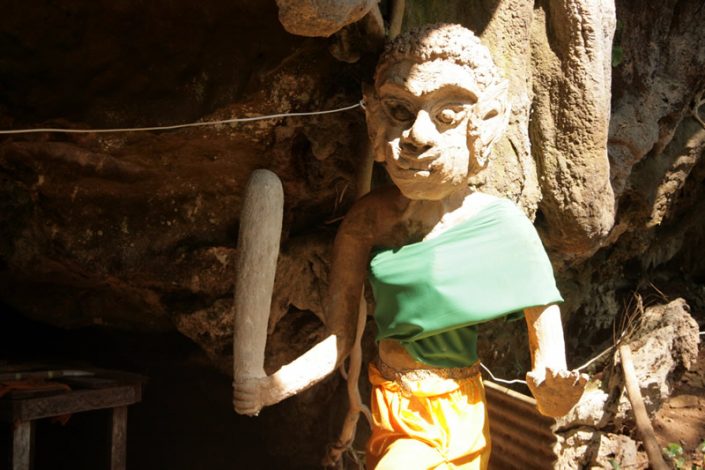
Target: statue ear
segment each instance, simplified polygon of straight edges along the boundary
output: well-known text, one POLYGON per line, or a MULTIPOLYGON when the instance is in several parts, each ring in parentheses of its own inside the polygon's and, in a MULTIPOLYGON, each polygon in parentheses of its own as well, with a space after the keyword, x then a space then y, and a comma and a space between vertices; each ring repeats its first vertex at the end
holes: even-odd
POLYGON ((479 109, 479 117, 481 124, 481 138, 485 146, 490 150, 495 143, 503 136, 508 124, 510 112, 510 106, 509 102, 505 100, 501 101, 495 98, 479 109))
POLYGON ((474 160, 477 171, 486 167, 494 144, 502 137, 507 127, 511 111, 508 99, 508 82, 504 81, 499 84, 485 91, 479 101, 473 117, 468 123, 468 145, 474 160))
POLYGON ((373 148, 374 160, 378 162, 385 162, 384 151, 384 123, 381 121, 382 117, 382 111, 379 98, 373 85, 363 83, 362 87, 368 134, 371 143, 373 148))

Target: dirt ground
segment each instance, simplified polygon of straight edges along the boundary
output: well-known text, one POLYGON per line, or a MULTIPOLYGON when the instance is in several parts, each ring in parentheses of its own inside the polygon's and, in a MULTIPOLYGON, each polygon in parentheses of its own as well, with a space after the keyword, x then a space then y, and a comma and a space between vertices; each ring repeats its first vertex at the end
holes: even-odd
MULTIPOLYGON (((661 407, 654 418, 653 422, 658 441, 663 449, 671 444, 677 444, 682 450, 682 463, 673 462, 674 468, 693 469, 705 469, 705 452, 697 449, 705 443, 705 348, 702 343, 702 335, 697 364, 694 368, 683 375, 676 386, 673 393, 661 407)), ((672 446, 677 452, 677 447, 672 446)))

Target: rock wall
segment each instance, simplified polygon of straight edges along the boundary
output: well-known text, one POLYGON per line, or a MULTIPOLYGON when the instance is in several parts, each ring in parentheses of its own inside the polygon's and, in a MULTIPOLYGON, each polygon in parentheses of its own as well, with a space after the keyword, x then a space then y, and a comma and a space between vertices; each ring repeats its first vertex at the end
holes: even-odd
MULTIPOLYGON (((270 168, 282 177, 286 193, 285 247, 299 254, 282 258, 283 270, 303 269, 310 262, 311 275, 294 277, 288 290, 306 289, 298 295, 303 309, 315 298, 309 295, 313 271, 322 274, 325 264, 325 241, 321 237, 344 212, 354 194, 355 162, 364 149, 364 123, 359 109, 345 113, 305 119, 280 119, 169 132, 72 135, 48 134, 8 137, 1 143, 3 299, 36 318, 71 327, 95 323, 128 328, 171 328, 176 324, 194 324, 178 318, 207 311, 216 316, 226 313, 232 296, 232 270, 241 194, 249 173, 256 168, 270 168), (301 234, 307 234, 311 259, 296 247, 301 234)), ((130 127, 334 108, 356 103, 365 66, 341 64, 327 52, 328 41, 302 40, 285 32, 278 23, 276 6, 258 2, 223 2, 196 8, 184 2, 145 6, 138 2, 73 3, 59 8, 39 1, 29 5, 16 3, 3 18, 2 111, 3 128, 47 126, 92 127, 130 127)))
MULTIPOLYGON (((329 247, 337 223, 353 200, 367 137, 360 108, 336 114, 149 133, 79 134, 47 133, 0 137, 0 300, 36 320, 67 328, 95 325, 131 330, 178 330, 198 344, 222 370, 230 370, 233 274, 240 199, 250 171, 269 167, 283 179, 286 200, 283 241, 270 329, 269 368, 276 367, 321 337, 321 298, 326 286, 329 247)), ((635 290, 686 299, 701 324, 705 307, 705 194, 705 127, 696 118, 705 84, 705 11, 697 0, 668 1, 648 6, 633 0, 616 1, 616 24, 609 4, 586 10, 581 2, 511 0, 426 2, 407 0, 403 28, 438 21, 460 22, 480 34, 510 80, 513 112, 507 137, 497 146, 492 167, 474 186, 515 199, 535 220, 554 260, 563 296, 571 363, 588 357, 611 339, 611 325, 635 290)), ((9 0, 0 19, 0 127, 124 127, 162 125, 263 114, 330 109, 353 104, 360 100, 362 83, 369 80, 380 47, 374 32, 380 15, 389 22, 392 2, 357 2, 371 13, 328 37, 303 38, 284 31, 275 2, 216 0, 198 5, 187 2, 85 1, 9 0)), ((484 356, 497 372, 516 376, 529 361, 520 324, 488 326, 482 341, 484 356)), ((336 387, 329 383, 282 408, 310 424, 317 397, 336 387)), ((282 452, 297 452, 294 439, 282 452)))

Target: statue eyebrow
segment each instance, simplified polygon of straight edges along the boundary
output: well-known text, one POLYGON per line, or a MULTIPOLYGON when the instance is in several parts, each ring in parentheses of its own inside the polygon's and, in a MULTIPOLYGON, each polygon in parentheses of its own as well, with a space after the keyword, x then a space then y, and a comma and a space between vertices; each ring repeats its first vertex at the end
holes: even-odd
POLYGON ((442 98, 446 96, 452 96, 454 99, 462 101, 464 98, 474 104, 478 101, 478 94, 474 90, 470 90, 465 87, 455 83, 447 83, 438 88, 422 92, 420 96, 413 93, 406 87, 394 81, 387 81, 379 87, 379 93, 388 93, 393 95, 416 99, 425 99, 429 97, 433 97, 438 96, 442 98))
POLYGON ((461 100, 466 99, 474 104, 478 101, 478 93, 474 90, 470 90, 464 87, 454 83, 446 84, 437 89, 427 92, 422 96, 439 95, 442 97, 446 95, 450 95, 457 100, 461 100))
POLYGON ((416 96, 412 93, 404 86, 398 83, 387 81, 382 84, 379 88, 380 93, 390 93, 396 95, 402 95, 406 97, 416 98, 416 96))

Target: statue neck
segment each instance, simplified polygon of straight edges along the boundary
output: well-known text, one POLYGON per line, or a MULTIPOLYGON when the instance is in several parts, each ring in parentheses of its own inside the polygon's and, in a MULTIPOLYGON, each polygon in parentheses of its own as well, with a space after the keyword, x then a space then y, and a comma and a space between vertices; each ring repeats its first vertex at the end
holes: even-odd
POLYGON ((452 214, 462 208, 466 200, 473 192, 469 188, 464 187, 439 200, 410 200, 403 217, 408 221, 409 226, 414 227, 423 233, 419 234, 424 237, 435 229, 439 224, 444 225, 452 214))

